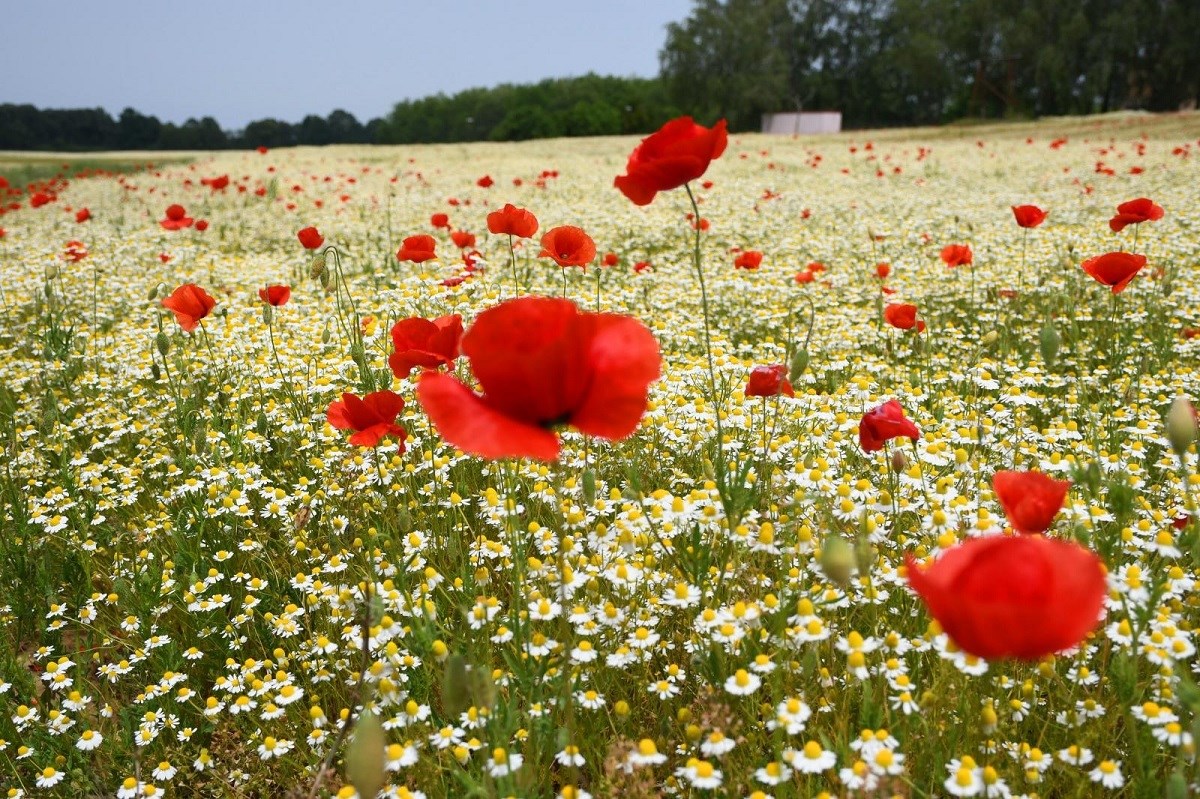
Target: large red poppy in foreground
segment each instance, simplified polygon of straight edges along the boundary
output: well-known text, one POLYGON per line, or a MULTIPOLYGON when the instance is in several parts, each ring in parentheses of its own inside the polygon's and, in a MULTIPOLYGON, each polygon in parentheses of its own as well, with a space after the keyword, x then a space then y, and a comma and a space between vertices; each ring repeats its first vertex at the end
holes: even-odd
POLYGON ((441 437, 463 451, 486 458, 527 457, 549 461, 558 458, 559 440, 553 428, 567 424, 588 435, 616 441, 633 434, 646 410, 648 387, 660 374, 661 356, 654 336, 639 320, 621 315, 580 311, 572 302, 560 298, 526 297, 507 301, 480 314, 461 340, 461 350, 482 390, 480 395, 451 375, 427 372, 421 376, 416 395, 441 437))

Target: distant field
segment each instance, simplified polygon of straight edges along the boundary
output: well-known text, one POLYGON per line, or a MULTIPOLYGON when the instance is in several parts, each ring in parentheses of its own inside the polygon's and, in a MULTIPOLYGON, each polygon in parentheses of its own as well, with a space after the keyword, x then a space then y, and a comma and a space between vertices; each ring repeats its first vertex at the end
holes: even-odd
POLYGON ((1196 631, 1200 626, 1200 468, 1189 401, 1200 401, 1200 113, 854 132, 812 139, 735 134, 700 179, 637 207, 615 188, 638 138, 196 153, 0 154, 9 186, 0 223, 0 786, 12 796, 349 797, 368 784, 390 797, 776 797, 1182 797, 1199 792, 1196 631), (994 558, 944 578, 957 552, 999 539, 1073 559, 994 558), (531 238, 489 232, 488 215, 509 203, 532 212, 540 226, 531 238), (941 604, 913 592, 911 568, 945 580, 941 604), (1006 493, 997 472, 1033 472, 1058 480, 1006 493), (1031 204, 1049 213, 1038 227, 1019 228, 1012 206, 1031 204), (37 200, 23 186, 64 172, 67 180, 37 200), (559 226, 579 226, 596 244, 593 258, 574 231, 542 243, 559 226), (1050 634, 1085 615, 1069 650, 1050 634))

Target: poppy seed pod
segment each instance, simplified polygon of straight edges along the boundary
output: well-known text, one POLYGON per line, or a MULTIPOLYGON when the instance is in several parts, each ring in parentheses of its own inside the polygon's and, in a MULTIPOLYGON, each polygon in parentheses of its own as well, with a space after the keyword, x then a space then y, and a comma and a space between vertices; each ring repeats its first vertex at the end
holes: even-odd
POLYGON ((793 354, 790 361, 788 378, 791 383, 797 382, 807 369, 810 361, 810 357, 806 348, 800 347, 793 354))

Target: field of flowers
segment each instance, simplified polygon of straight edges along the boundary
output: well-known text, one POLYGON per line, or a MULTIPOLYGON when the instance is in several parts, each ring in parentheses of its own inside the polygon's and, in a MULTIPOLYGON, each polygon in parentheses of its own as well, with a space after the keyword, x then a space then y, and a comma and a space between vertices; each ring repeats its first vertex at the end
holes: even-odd
POLYGON ((0 787, 18 796, 496 797, 1184 797, 1199 789, 1195 626, 1200 623, 1200 481, 1193 402, 1200 394, 1200 114, 785 139, 690 128, 658 153, 632 139, 218 153, 133 173, 0 186, 0 710, 0 787))

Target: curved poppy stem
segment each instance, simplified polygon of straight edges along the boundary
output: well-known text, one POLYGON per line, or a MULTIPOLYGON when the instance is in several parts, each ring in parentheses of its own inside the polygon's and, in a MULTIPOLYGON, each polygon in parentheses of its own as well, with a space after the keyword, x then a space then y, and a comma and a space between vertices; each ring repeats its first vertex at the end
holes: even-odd
MULTIPOLYGON (((726 505, 727 517, 729 508, 725 481, 726 465, 723 453, 723 429, 716 389, 716 381, 710 330, 711 326, 710 311, 701 257, 701 239, 700 214, 696 200, 689 183, 685 183, 684 187, 693 210, 694 231, 693 262, 700 288, 704 330, 704 341, 709 381, 709 400, 713 403, 717 435, 717 455, 714 465, 716 481, 722 498, 726 505)), ((732 526, 735 520, 727 519, 732 526)))
POLYGON ((519 296, 520 294, 514 244, 513 239, 513 235, 509 232, 508 237, 514 289, 514 297, 519 296))

